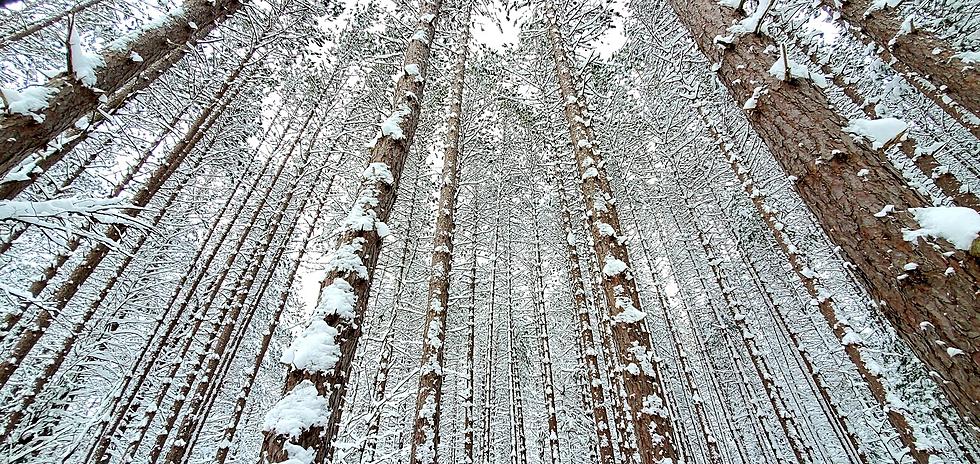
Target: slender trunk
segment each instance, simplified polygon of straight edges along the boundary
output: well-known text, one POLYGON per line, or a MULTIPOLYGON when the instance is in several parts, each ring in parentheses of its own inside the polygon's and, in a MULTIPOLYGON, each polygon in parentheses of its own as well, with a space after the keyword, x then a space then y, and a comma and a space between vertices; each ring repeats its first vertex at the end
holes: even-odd
POLYGON ((430 269, 431 273, 428 286, 428 307, 423 328, 421 365, 410 463, 415 464, 436 464, 438 460, 442 403, 442 390, 444 374, 445 339, 454 243, 456 201, 459 186, 460 128, 469 34, 469 19, 467 15, 458 49, 451 92, 447 136, 447 145, 444 156, 430 269))
MULTIPOLYGON (((598 442, 598 455, 602 464, 612 464, 615 459, 604 390, 598 360, 598 355, 592 329, 592 324, 587 301, 578 251, 571 225, 572 221, 566 190, 560 181, 556 189, 558 194, 561 222, 561 232, 565 239, 565 251, 568 263, 568 269, 573 308, 576 313, 583 364, 585 369, 586 389, 590 398, 586 404, 590 405, 598 442)), ((559 168, 556 173, 556 179, 562 179, 559 168)))
POLYGON ((475 313, 477 282, 477 265, 479 230, 479 203, 474 198, 473 215, 471 221, 473 232, 471 239, 472 253, 470 272, 469 292, 470 294, 467 311, 467 337, 466 360, 466 386, 463 398, 464 414, 463 426, 464 430, 464 464, 474 464, 474 448, 475 432, 474 428, 475 406, 474 390, 475 386, 475 351, 476 335, 475 331, 476 323, 475 313))
POLYGON ((433 0, 426 3, 417 22, 419 29, 409 42, 394 97, 395 110, 382 127, 381 133, 371 150, 368 168, 363 172, 360 190, 350 213, 342 226, 345 230, 338 239, 337 250, 345 254, 343 261, 332 261, 320 293, 341 294, 345 302, 353 298, 354 304, 349 307, 335 307, 325 314, 316 314, 315 318, 323 318, 326 329, 314 319, 307 330, 335 332, 334 344, 339 347, 340 356, 333 366, 319 366, 308 371, 302 368, 290 367, 284 389, 287 394, 282 401, 289 401, 299 385, 304 393, 311 384, 315 388, 317 403, 322 405, 327 418, 305 426, 296 437, 283 430, 267 430, 260 457, 269 462, 279 462, 288 458, 290 447, 299 446, 314 451, 314 463, 321 464, 331 459, 334 451, 333 440, 340 424, 347 379, 361 333, 371 280, 379 255, 382 236, 388 234, 385 222, 390 214, 403 168, 417 128, 435 25, 443 0, 433 0))
MULTIPOLYGON (((46 110, 38 114, 43 117, 43 122, 37 122, 31 115, 9 114, 0 119, 0 175, 5 175, 36 151, 41 150, 59 134, 68 129, 78 120, 96 109, 102 94, 113 94, 142 72, 168 56, 173 50, 187 42, 194 42, 206 36, 224 19, 242 7, 241 0, 190 0, 183 5, 181 14, 174 16, 160 26, 143 32, 133 40, 112 45, 103 55, 104 65, 96 69, 94 86, 84 84, 69 71, 49 80, 44 86, 52 92, 46 110), (134 53, 143 59, 133 61, 134 53)), ((154 80, 160 74, 154 73, 147 76, 154 80)))
POLYGON ((527 464, 527 446, 526 442, 521 377, 521 373, 518 366, 517 345, 517 336, 514 324, 513 275, 513 260, 512 243, 513 239, 508 222, 507 245, 507 303, 508 363, 508 373, 510 400, 511 437, 511 464, 527 464))
MULTIPOLYGON (((487 324, 486 347, 483 361, 484 373, 484 398, 482 416, 482 441, 483 445, 480 464, 491 464, 493 456, 493 444, 492 421, 495 403, 493 383, 494 377, 494 360, 496 356, 495 345, 495 313, 497 282, 497 272, 499 259, 500 225, 500 211, 499 206, 495 208, 494 231, 492 240, 493 250, 490 257, 491 265, 491 271, 489 295, 489 300, 487 308, 487 324)), ((499 194, 499 184, 497 193, 499 194)))
POLYGON ((611 187, 605 173, 604 162, 598 150, 593 148, 596 142, 588 117, 584 95, 576 92, 576 84, 557 24, 556 14, 553 5, 549 2, 547 27, 567 123, 581 180, 580 186, 591 221, 589 229, 594 238, 594 249, 596 256, 603 264, 602 286, 606 302, 606 309, 613 320, 612 329, 613 341, 617 347, 629 406, 628 412, 635 432, 637 448, 642 464, 653 464, 665 458, 675 459, 677 455, 671 440, 673 433, 663 397, 662 386, 652 353, 650 337, 641 321, 645 315, 641 310, 636 284, 632 276, 627 248, 619 239, 620 223, 611 187))
POLYGON ((537 335, 541 364, 542 383, 544 390, 545 405, 548 425, 547 448, 547 463, 556 464, 561 462, 559 439, 559 432, 555 396, 555 389, 552 366, 552 360, 546 310, 544 280, 542 264, 540 230, 539 224, 535 221, 534 225, 535 265, 534 269, 535 275, 533 300, 535 308, 537 335))
POLYGON ((796 177, 795 188, 833 242, 840 246, 845 256, 855 265, 859 276, 881 311, 912 350, 939 378, 938 383, 962 416, 973 424, 980 420, 980 313, 967 308, 977 307, 980 290, 980 260, 953 249, 948 257, 943 254, 945 246, 918 245, 904 240, 903 230, 920 228, 906 210, 930 205, 928 201, 908 186, 883 153, 856 143, 841 129, 846 123, 832 110, 823 92, 808 82, 791 83, 774 81, 767 71, 772 58, 761 52, 773 42, 765 36, 743 35, 735 46, 722 50, 712 43, 713 37, 727 28, 733 15, 709 0, 669 1, 709 61, 722 63, 717 75, 740 105, 753 93, 755 83, 766 82, 773 87, 748 120, 787 174, 796 177), (876 215, 887 205, 893 205, 895 214, 876 215), (909 262, 918 265, 914 271, 903 271, 909 262))

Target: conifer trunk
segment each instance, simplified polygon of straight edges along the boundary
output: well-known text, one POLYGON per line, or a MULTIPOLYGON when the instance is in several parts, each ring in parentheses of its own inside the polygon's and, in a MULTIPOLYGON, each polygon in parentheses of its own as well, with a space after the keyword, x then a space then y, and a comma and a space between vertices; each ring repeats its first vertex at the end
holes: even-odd
MULTIPOLYGON (((78 120, 96 109, 103 94, 113 94, 142 72, 161 60, 166 59, 174 49, 207 36, 222 21, 242 7, 242 0, 189 0, 182 6, 182 12, 155 28, 144 31, 137 37, 118 46, 114 44, 103 54, 104 65, 95 70, 96 83, 91 87, 83 85, 70 70, 48 81, 44 86, 52 91, 46 110, 38 114, 43 116, 43 122, 37 122, 33 117, 19 114, 8 114, 0 119, 0 175, 5 175, 34 152, 42 149, 59 134, 68 129, 78 120), (134 53, 143 59, 137 60, 132 59, 134 53)), ((153 73, 146 77, 153 79, 159 77, 160 73, 153 73)))
POLYGON ((446 322, 449 305, 449 292, 454 246, 456 200, 459 185, 460 131, 463 93, 464 88, 469 31, 469 18, 464 19, 462 35, 457 51, 458 55, 454 70, 449 112, 446 147, 444 155, 430 268, 431 272, 428 287, 427 312, 423 328, 423 341, 420 376, 416 405, 416 411, 410 462, 414 464, 436 464, 438 459, 444 366, 446 322))
POLYGON ((603 266, 602 288, 605 295, 606 309, 613 320, 612 329, 613 341, 617 347, 629 406, 629 414, 635 433, 638 453, 643 464, 653 464, 665 458, 676 459, 676 453, 671 442, 672 431, 651 346, 650 337, 641 321, 645 314, 640 309, 639 297, 630 267, 627 248, 620 240, 621 229, 618 215, 602 157, 594 146, 596 142, 591 129, 584 96, 578 92, 557 24, 556 13, 550 1, 546 12, 548 33, 552 49, 562 102, 581 181, 580 186, 591 221, 589 229, 594 238, 596 256, 603 266))
POLYGON ((360 191, 337 244, 337 249, 349 254, 358 264, 332 262, 322 285, 323 289, 337 290, 354 297, 354 304, 350 313, 316 314, 336 331, 335 342, 340 348, 340 358, 331 369, 309 371, 290 367, 284 389, 287 394, 303 382, 310 382, 316 389, 318 398, 326 401, 327 419, 303 429, 297 437, 274 430, 266 430, 260 458, 266 462, 280 462, 288 458, 287 442, 314 451, 314 464, 321 464, 330 460, 334 451, 332 440, 337 434, 342 412, 347 380, 362 330, 362 324, 372 277, 377 263, 382 237, 387 231, 386 222, 390 214, 403 168, 417 128, 431 48, 442 0, 431 0, 422 7, 422 13, 417 22, 418 31, 409 42, 394 95, 394 112, 383 125, 380 137, 375 141, 369 157, 369 165, 362 175, 360 191))
POLYGON ((561 231, 565 239, 565 248, 573 306, 576 313, 585 370, 586 388, 590 397, 591 412, 598 441, 598 455, 602 464, 612 464, 615 459, 604 390, 598 360, 598 355, 592 329, 592 324, 585 292, 579 255, 571 226, 572 220, 566 192, 560 181, 557 186, 557 194, 559 201, 561 231))
POLYGON ((825 95, 810 82, 780 82, 770 76, 768 70, 775 58, 762 52, 772 42, 770 38, 744 34, 733 47, 719 49, 712 39, 726 30, 734 15, 709 0, 669 1, 709 61, 721 63, 717 75, 739 105, 745 103, 758 83, 766 83, 770 88, 748 120, 787 174, 794 176, 796 189, 832 241, 839 245, 881 312, 918 357, 941 378, 937 382, 963 417, 974 424, 980 420, 980 314, 971 309, 980 306, 980 261, 942 242, 936 250, 932 245, 904 241, 903 230, 920 228, 908 212, 909 208, 931 206, 927 200, 911 189, 883 154, 855 141, 841 130, 848 123, 832 110, 825 95), (894 205, 895 213, 875 217, 887 205, 894 205), (903 270, 909 262, 918 265, 914 271, 903 270))

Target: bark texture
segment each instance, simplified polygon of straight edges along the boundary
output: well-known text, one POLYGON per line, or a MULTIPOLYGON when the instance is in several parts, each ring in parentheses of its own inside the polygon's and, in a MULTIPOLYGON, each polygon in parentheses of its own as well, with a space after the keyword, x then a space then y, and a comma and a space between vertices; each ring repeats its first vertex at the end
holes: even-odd
POLYGON ((627 248, 619 239, 621 228, 617 210, 601 154, 596 149, 584 95, 577 92, 576 84, 558 27, 555 10, 550 3, 547 12, 547 26, 563 105, 581 181, 580 186, 590 220, 589 229, 594 238, 594 253, 603 267, 602 287, 606 303, 605 307, 612 319, 612 340, 617 348, 629 407, 629 414, 635 433, 638 457, 643 464, 659 463, 664 458, 677 459, 671 439, 672 432, 663 397, 662 388, 651 347, 649 334, 641 321, 645 315, 641 310, 636 284, 633 278, 627 248))
MULTIPOLYGON (((44 86, 51 90, 46 111, 38 113, 44 120, 38 123, 31 115, 9 114, 0 118, 0 175, 5 175, 35 152, 45 148, 50 141, 69 128, 82 117, 93 112, 100 105, 100 98, 107 94, 111 95, 156 63, 167 58, 174 49, 207 36, 221 21, 241 8, 242 0, 192 0, 184 3, 182 12, 158 27, 144 31, 132 40, 111 45, 102 55, 104 65, 95 70, 96 84, 90 87, 84 85, 70 72, 66 72, 48 81, 44 86), (144 59, 136 62, 132 59, 134 52, 144 59)), ((152 73, 145 77, 155 79, 161 73, 152 73)))
POLYGON ((750 123, 787 174, 794 176, 796 191, 810 208, 831 240, 838 244, 883 315, 887 317, 902 338, 937 377, 937 382, 963 417, 977 425, 980 412, 980 314, 976 311, 980 289, 980 262, 943 241, 933 244, 905 242, 902 230, 920 228, 908 212, 909 208, 930 206, 926 199, 911 189, 882 152, 856 142, 841 130, 847 123, 834 112, 824 94, 809 82, 779 82, 767 72, 775 58, 762 52, 773 40, 762 36, 742 35, 734 46, 722 49, 712 43, 712 38, 725 32, 734 14, 709 0, 669 1, 707 59, 720 64, 717 75, 740 106, 752 95, 754 86, 764 82, 770 89, 749 116, 750 123), (876 216, 886 205, 894 205, 895 213, 876 216), (909 262, 919 265, 914 271, 903 270, 909 262), (864 169, 867 176, 857 176, 864 169))
POLYGON ((319 398, 325 400, 329 416, 326 420, 306 428, 297 436, 290 436, 275 430, 267 430, 260 458, 267 462, 280 462, 288 459, 287 441, 315 451, 314 463, 330 462, 334 449, 332 441, 338 431, 347 381, 360 335, 373 273, 377 263, 382 237, 388 230, 384 222, 388 220, 395 198, 398 185, 418 124, 429 58, 437 20, 442 4, 442 0, 433 0, 424 5, 417 22, 418 32, 408 43, 403 66, 418 73, 403 72, 397 83, 394 96, 395 108, 370 152, 368 167, 362 176, 360 191, 350 214, 344 222, 346 230, 338 239, 337 250, 350 259, 333 261, 321 287, 333 287, 353 296, 354 302, 351 314, 335 312, 315 315, 336 331, 335 341, 340 349, 340 358, 332 368, 325 371, 290 368, 285 384, 287 394, 304 381, 315 386, 319 398))
POLYGON ((467 17, 457 51, 458 55, 454 71, 447 131, 447 144, 444 156, 430 268, 431 272, 428 287, 428 308, 423 328, 423 342, 419 385, 416 402, 416 411, 410 462, 414 464, 437 464, 440 439, 440 420, 442 405, 442 388, 444 377, 445 339, 454 243, 456 199, 459 185, 460 127, 469 33, 469 20, 467 17))

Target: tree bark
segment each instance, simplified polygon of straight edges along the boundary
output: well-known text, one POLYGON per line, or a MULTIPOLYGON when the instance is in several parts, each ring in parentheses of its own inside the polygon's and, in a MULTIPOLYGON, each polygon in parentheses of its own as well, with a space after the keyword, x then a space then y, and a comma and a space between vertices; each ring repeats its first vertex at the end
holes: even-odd
POLYGON ((614 322, 612 326, 613 340, 618 349, 619 361, 623 368, 624 385, 628 393, 629 414, 636 436, 637 449, 642 463, 653 464, 665 458, 676 459, 676 453, 671 442, 672 432, 663 397, 661 380, 654 366, 656 362, 652 353, 650 338, 641 320, 645 315, 641 310, 636 284, 631 273, 627 248, 619 239, 620 223, 611 188, 605 173, 604 162, 598 150, 593 148, 596 141, 588 121, 584 96, 576 91, 576 85, 557 24, 556 13, 550 1, 546 12, 548 32, 566 118, 581 181, 580 186, 590 218, 590 231, 594 238, 596 258, 603 264, 602 287, 605 295, 606 307, 614 322))
MULTIPOLYGON (((560 181, 556 188, 559 201, 561 231, 565 238, 565 249, 573 307, 576 313, 586 375, 587 390, 591 399, 592 416, 598 441, 598 455, 602 464, 612 464, 615 459, 604 390, 599 367, 596 345, 592 331, 592 323, 588 307, 579 256, 572 229, 571 214, 565 189, 560 181)), ((563 179, 559 175, 556 171, 556 179, 563 179)))
POLYGON ((547 463, 556 464, 561 462, 559 438, 559 430, 556 407, 555 394, 555 386, 553 377, 552 362, 545 301, 545 293, 542 263, 540 231, 539 223, 533 223, 534 235, 535 259, 534 270, 535 274, 533 302, 535 307, 538 345, 541 362, 542 385, 544 389, 545 409, 548 424, 547 449, 547 463))
POLYGON ((458 46, 450 100, 446 147, 444 154, 433 246, 430 266, 431 274, 429 279, 427 312, 423 326, 421 366, 410 460, 411 464, 436 464, 438 460, 444 369, 446 322, 449 305, 450 277, 452 269, 454 243, 456 200, 458 193, 460 171, 459 162, 461 147, 460 127, 469 33, 469 18, 467 14, 463 24, 462 36, 458 46))
MULTIPOLYGON (((826 6, 840 12, 843 19, 866 34, 882 49, 887 51, 897 62, 892 62, 892 66, 928 97, 938 103, 943 101, 944 93, 961 106, 975 115, 980 116, 980 67, 963 61, 950 46, 930 32, 916 28, 910 34, 900 33, 904 19, 897 16, 895 12, 885 8, 865 15, 873 3, 868 0, 852 0, 841 2, 839 7, 829 0, 821 0, 826 6), (922 86, 915 82, 916 78, 922 78, 932 86, 922 86)), ((962 119, 958 114, 950 113, 957 121, 962 119)), ((948 105, 940 104, 946 111, 948 105)), ((975 125, 970 131, 976 131, 975 125)))
POLYGON ((311 425, 294 438, 271 429, 266 432, 260 457, 267 462, 279 462, 289 458, 284 446, 288 441, 314 451, 314 463, 321 464, 330 460, 334 450, 332 441, 337 433, 342 412, 347 379, 362 329, 362 323, 373 274, 380 250, 382 235, 388 227, 384 223, 390 214, 403 168, 417 128, 431 48, 442 0, 432 0, 425 4, 418 20, 419 34, 409 41, 402 70, 394 94, 395 109, 388 122, 371 150, 368 167, 363 176, 361 187, 348 221, 337 243, 338 250, 349 251, 361 264, 352 268, 332 264, 321 286, 341 289, 338 280, 342 280, 353 290, 354 304, 352 318, 336 313, 320 315, 328 325, 338 331, 335 340, 342 354, 333 368, 326 372, 289 368, 284 391, 289 392, 303 381, 311 382, 316 388, 319 397, 327 400, 329 416, 325 422, 311 425))
POLYGON ((709 61, 721 63, 717 74, 739 105, 752 96, 754 83, 766 82, 771 88, 748 119, 786 173, 795 177, 796 190, 828 234, 854 266, 877 306, 915 353, 937 375, 937 382, 963 417, 975 425, 980 417, 980 345, 980 314, 968 308, 977 308, 980 289, 980 262, 944 244, 922 245, 905 241, 901 230, 920 228, 906 212, 908 208, 930 206, 922 196, 906 187, 904 180, 882 153, 855 142, 841 130, 847 123, 831 109, 821 90, 807 82, 780 82, 769 76, 768 69, 774 58, 761 52, 773 42, 764 36, 742 35, 735 46, 722 50, 716 47, 712 38, 726 30, 733 15, 709 0, 669 1, 709 61), (894 205, 896 213, 875 218, 885 205, 894 205), (907 272, 903 270, 907 263, 917 263, 918 269, 907 272), (950 355, 959 349, 966 355, 950 355))
MULTIPOLYGON (((52 91, 46 110, 38 114, 43 116, 43 122, 37 122, 31 115, 9 114, 0 118, 0 174, 4 176, 34 152, 42 149, 59 134, 68 129, 79 119, 97 108, 102 94, 113 94, 142 72, 165 58, 176 48, 187 42, 194 42, 208 35, 221 21, 241 8, 242 0, 189 0, 183 7, 182 13, 172 18, 159 27, 147 30, 131 41, 125 42, 117 49, 111 48, 103 55, 104 65, 96 70, 96 84, 91 88, 82 84, 70 70, 48 81, 44 86, 52 91), (134 52, 143 59, 136 62, 132 59, 134 52)), ((160 73, 153 73, 146 77, 154 80, 160 73)))

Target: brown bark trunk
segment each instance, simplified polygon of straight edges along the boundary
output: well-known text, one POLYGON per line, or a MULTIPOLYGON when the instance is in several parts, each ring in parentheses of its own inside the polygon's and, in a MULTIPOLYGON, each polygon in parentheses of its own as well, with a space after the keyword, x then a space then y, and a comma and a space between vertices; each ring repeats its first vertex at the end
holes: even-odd
POLYGON ((42 30, 70 16, 78 13, 88 8, 104 2, 106 0, 87 0, 57 14, 35 22, 27 26, 16 32, 0 38, 0 50, 13 42, 17 41, 42 30))
POLYGON ((555 396, 555 386, 553 377, 552 362, 545 301, 544 278, 543 274, 539 225, 536 221, 533 225, 535 253, 535 286, 533 299, 536 315, 537 336, 541 361, 542 384, 544 391, 546 414, 548 423, 547 450, 548 463, 554 464, 561 462, 561 458, 559 442, 559 432, 555 396))
MULTIPOLYGON (((871 6, 872 2, 868 0, 851 0, 841 3, 839 7, 829 1, 823 0, 828 7, 840 12, 843 19, 866 34, 882 49, 896 60, 886 60, 911 83, 945 110, 949 111, 949 105, 945 103, 943 97, 947 96, 973 114, 980 117, 980 67, 964 62, 949 45, 931 33, 917 28, 910 34, 899 33, 904 20, 888 9, 878 10, 868 15, 864 14, 871 6), (924 79, 928 85, 919 84, 918 78, 924 79)), ((962 116, 955 112, 948 112, 952 117, 962 122, 962 116)), ((964 124, 973 132, 977 130, 976 124, 964 124)))
POLYGON ((549 2, 547 27, 567 123, 581 180, 580 186, 591 220, 590 231, 594 238, 596 257, 604 263, 602 286, 606 301, 606 309, 615 322, 612 326, 613 340, 619 351, 619 361, 623 367, 624 386, 628 394, 629 414, 634 428, 638 453, 643 464, 655 463, 665 458, 677 459, 671 439, 673 434, 663 398, 661 381, 655 368, 649 336, 643 324, 636 284, 629 267, 630 262, 626 246, 619 241, 620 224, 610 185, 606 176, 602 156, 593 147, 596 143, 585 110, 584 95, 579 95, 558 27, 553 5, 549 2))
POLYGON ((459 186, 460 128, 469 34, 469 17, 464 22, 461 40, 457 49, 457 59, 454 70, 447 131, 447 145, 444 155, 430 269, 431 273, 428 286, 428 309, 423 326, 421 366, 410 460, 411 464, 436 464, 438 460, 444 367, 446 322, 449 305, 449 290, 453 259, 456 201, 459 186))
MULTIPOLYGON (((499 206, 495 208, 494 231, 492 239, 493 247, 491 257, 491 271, 489 295, 489 300, 487 308, 487 324, 486 347, 483 361, 484 371, 484 396, 482 416, 482 443, 481 464, 491 464, 493 456, 493 439, 492 421, 494 406, 494 393, 493 382, 494 378, 495 336, 495 312, 497 285, 500 237, 500 211, 499 206)), ((498 183, 498 195, 500 186, 498 183)))
POLYGON ((314 463, 320 464, 332 458, 334 448, 332 442, 337 433, 342 412, 347 379, 362 329, 363 318, 373 273, 380 252, 381 238, 378 229, 388 229, 383 223, 389 217, 403 168, 417 128, 435 25, 443 0, 433 0, 426 3, 417 24, 424 37, 411 39, 406 50, 402 73, 396 86, 394 98, 395 106, 394 111, 371 150, 368 169, 364 172, 361 188, 343 232, 337 243, 337 249, 349 250, 360 265, 354 269, 334 266, 323 281, 323 288, 331 287, 346 292, 346 286, 352 289, 355 303, 352 309, 353 317, 336 313, 323 315, 325 323, 337 331, 335 339, 340 348, 341 357, 328 372, 289 369, 284 390, 288 392, 305 380, 317 388, 318 397, 325 398, 328 404, 329 418, 322 423, 312 424, 295 438, 272 430, 266 432, 260 459, 270 462, 279 462, 289 457, 284 445, 289 441, 305 448, 315 450, 314 463), (347 286, 339 285, 342 280, 347 286))
MULTIPOLYGON (((204 37, 228 16, 236 12, 242 5, 241 0, 191 0, 183 6, 183 13, 171 19, 159 27, 145 31, 132 41, 125 44, 118 50, 110 49, 103 56, 105 64, 95 71, 97 81, 94 87, 107 94, 113 94, 142 72, 165 58, 176 48, 204 37), (132 53, 136 53, 144 59, 138 61, 131 60, 132 53)), ((48 81, 45 86, 54 92, 48 100, 48 110, 43 112, 44 120, 40 124, 30 116, 8 114, 0 119, 0 175, 5 175, 34 152, 42 149, 59 134, 71 127, 78 119, 93 112, 99 105, 100 94, 78 81, 70 71, 48 81)), ((147 76, 154 80, 160 74, 154 73, 147 76)))
POLYGON ((464 413, 463 427, 464 431, 464 464, 474 464, 474 450, 475 432, 474 428, 475 406, 475 348, 476 340, 475 329, 476 325, 475 310, 476 302, 479 228, 479 220, 480 206, 477 196, 474 200, 471 224, 473 231, 471 239, 472 254, 470 271, 469 298, 467 312, 467 344, 466 367, 466 389, 463 397, 464 413))
MULTIPOLYGON (((560 181, 556 189, 558 193, 562 233, 565 238, 565 248, 573 307, 575 311, 585 372, 586 386, 590 400, 591 411, 598 442, 598 456, 602 464, 612 464, 615 459, 604 390, 598 360, 598 355, 592 329, 592 323, 588 307, 578 251, 573 236, 571 214, 564 185, 560 181)), ((562 179, 563 177, 556 172, 556 179, 562 179)))
POLYGON ((773 43, 767 37, 743 35, 734 47, 719 51, 711 39, 726 29, 733 16, 708 0, 671 1, 672 6, 709 60, 722 63, 717 75, 740 105, 753 93, 754 83, 767 82, 774 88, 764 97, 748 120, 787 174, 796 177, 795 188, 831 238, 851 261, 883 314, 923 362, 939 376, 938 383, 963 417, 975 424, 980 413, 980 346, 974 341, 980 339, 980 314, 967 308, 977 307, 980 288, 980 262, 958 250, 947 257, 933 247, 904 241, 902 229, 918 229, 916 222, 904 212, 907 208, 929 206, 927 201, 908 187, 883 154, 853 140, 840 129, 847 123, 831 109, 823 93, 808 82, 780 83, 769 76, 768 68, 773 58, 760 52, 773 43), (893 205, 898 213, 881 218, 873 216, 886 205, 893 205), (918 269, 907 274, 903 269, 907 263, 917 263, 918 269), (966 355, 951 356, 946 348, 961 349, 966 355), (927 322, 933 327, 923 332, 919 324, 927 322), (865 169, 867 176, 857 175, 865 169))

